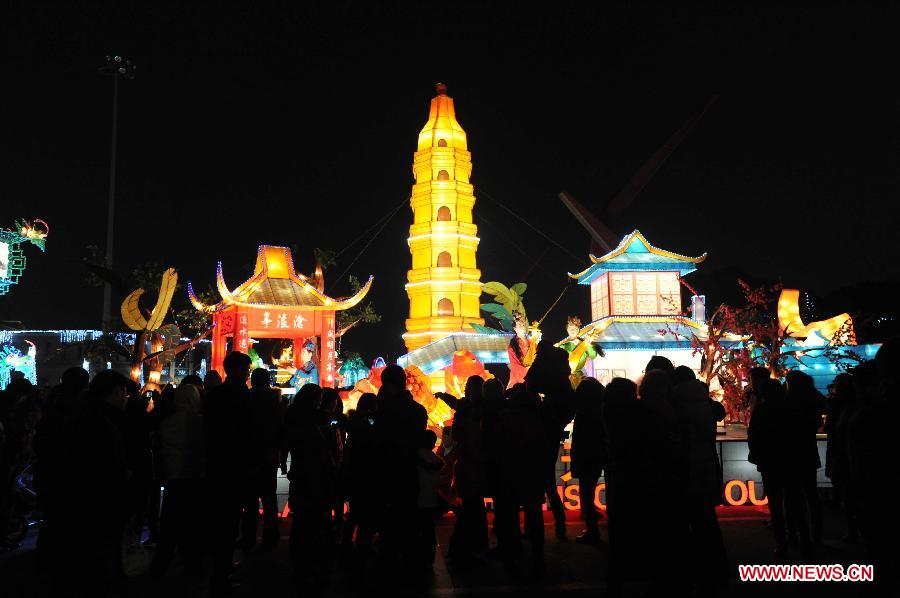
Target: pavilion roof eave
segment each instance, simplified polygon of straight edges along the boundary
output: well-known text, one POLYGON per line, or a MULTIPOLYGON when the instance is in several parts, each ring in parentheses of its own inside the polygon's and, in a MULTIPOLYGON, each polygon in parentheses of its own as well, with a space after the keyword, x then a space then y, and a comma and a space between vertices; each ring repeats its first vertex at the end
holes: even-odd
POLYGON ((197 309, 209 313, 216 312, 233 305, 237 306, 259 308, 285 308, 289 309, 298 308, 310 311, 341 311, 352 308, 365 298, 371 287, 374 277, 370 275, 367 281, 353 296, 340 299, 334 299, 319 292, 307 282, 301 278, 292 276, 290 281, 303 287, 307 291, 321 299, 321 304, 296 305, 254 302, 240 299, 250 294, 266 281, 253 277, 238 287, 232 292, 228 290, 220 276, 217 276, 217 283, 221 280, 219 291, 224 299, 214 306, 206 306, 196 296, 189 281, 188 290, 192 305, 197 309))
POLYGON ((260 245, 257 252, 257 259, 252 276, 231 291, 224 279, 221 261, 217 263, 216 276, 216 286, 222 300, 215 305, 205 305, 196 295, 189 281, 188 286, 189 296, 192 304, 196 309, 208 313, 217 312, 231 305, 248 307, 276 309, 293 309, 297 308, 309 311, 339 311, 349 309, 357 304, 368 294, 374 277, 369 277, 365 284, 351 297, 335 299, 324 294, 306 276, 297 273, 294 267, 293 257, 289 248, 278 246, 260 245))
POLYGON ((600 257, 589 255, 592 265, 578 273, 567 273, 570 278, 575 279, 584 284, 588 283, 587 276, 596 275, 605 271, 616 270, 626 271, 633 270, 654 270, 661 271, 678 270, 682 276, 695 270, 694 264, 702 263, 707 257, 706 253, 695 257, 687 256, 666 250, 658 248, 649 243, 638 229, 625 236, 616 248, 600 257), (631 246, 637 242, 638 251, 630 251, 631 246), (621 257, 631 255, 631 259, 621 257), (637 256, 646 256, 641 259, 637 256))
MULTIPOLYGON (((690 341, 689 335, 696 335, 700 340, 705 340, 709 333, 708 325, 699 323, 685 316, 675 315, 621 316, 614 315, 598 319, 583 327, 579 333, 580 337, 592 332, 601 335, 599 341, 603 344, 603 335, 610 327, 617 329, 618 336, 623 335, 627 327, 628 338, 617 338, 612 342, 668 342, 680 336, 686 341, 690 341), (658 332, 663 329, 668 330, 664 335, 658 332)), ((745 337, 727 332, 722 338, 723 342, 736 344, 749 340, 745 337)))

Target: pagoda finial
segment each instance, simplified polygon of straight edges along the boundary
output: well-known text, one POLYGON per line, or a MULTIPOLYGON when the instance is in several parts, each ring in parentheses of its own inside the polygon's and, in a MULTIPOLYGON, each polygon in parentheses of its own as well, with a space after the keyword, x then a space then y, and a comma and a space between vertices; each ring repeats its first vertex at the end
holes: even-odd
POLYGON ((447 85, 440 82, 436 84, 436 92, 438 96, 446 96, 447 94, 447 85))

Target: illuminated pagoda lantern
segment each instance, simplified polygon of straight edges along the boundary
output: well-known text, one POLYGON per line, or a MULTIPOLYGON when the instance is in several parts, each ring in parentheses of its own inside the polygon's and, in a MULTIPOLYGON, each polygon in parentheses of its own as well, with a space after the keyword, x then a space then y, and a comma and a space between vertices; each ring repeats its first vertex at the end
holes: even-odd
MULTIPOLYGON (((470 180, 472 165, 465 132, 456 119, 453 99, 448 96, 446 86, 438 83, 436 96, 431 100, 428 120, 420 132, 413 162, 414 183, 411 194, 411 205, 413 216, 408 242, 412 259, 406 290, 410 303, 410 309, 403 338, 410 353, 454 335, 473 333, 472 324, 484 324, 480 316, 481 274, 477 266, 476 256, 479 240, 476 226, 473 222, 474 190, 470 180)), ((427 363, 414 359, 408 362, 422 366, 441 363, 449 366, 454 343, 443 343, 432 351, 427 363)), ((435 367, 422 367, 425 372, 431 374, 434 389, 442 388, 443 374, 435 371, 435 367)))
POLYGON ((472 169, 471 155, 467 148, 466 134, 456 119, 453 100, 446 93, 446 86, 438 83, 436 96, 431 101, 429 117, 418 138, 418 148, 414 155, 413 172, 415 179, 411 194, 413 220, 408 241, 412 259, 406 289, 410 302, 410 312, 406 324, 405 344, 410 351, 457 332, 472 332, 471 323, 483 324, 480 314, 481 274, 477 267, 476 256, 478 243, 477 228, 473 222, 474 190, 469 181, 472 169))
POLYGON ((371 276, 360 290, 352 297, 341 299, 332 298, 324 295, 324 281, 320 274, 312 277, 296 273, 290 248, 264 245, 259 247, 253 276, 231 291, 224 281, 221 261, 217 267, 217 288, 222 301, 214 306, 204 305, 196 296, 190 283, 188 288, 191 301, 195 308, 211 313, 213 322, 211 368, 224 376, 223 361, 228 351, 249 352, 251 339, 268 338, 293 340, 293 356, 295 368, 300 365, 300 347, 309 342, 317 340, 318 368, 321 386, 333 386, 336 378, 335 329, 335 313, 353 307, 367 295, 373 280, 371 276))
POLYGON ((588 373, 604 383, 615 377, 639 378, 652 355, 666 356, 675 366, 684 365, 699 371, 701 356, 693 354, 691 337, 704 338, 706 331, 703 295, 692 297, 691 317, 682 316, 680 278, 696 270, 697 265, 706 259, 706 253, 696 258, 653 247, 638 230, 624 237, 616 248, 601 257, 590 256, 592 265, 580 273, 568 275, 580 284, 590 285, 591 322, 581 330, 580 337, 591 333, 605 352, 605 356, 595 358, 588 373))

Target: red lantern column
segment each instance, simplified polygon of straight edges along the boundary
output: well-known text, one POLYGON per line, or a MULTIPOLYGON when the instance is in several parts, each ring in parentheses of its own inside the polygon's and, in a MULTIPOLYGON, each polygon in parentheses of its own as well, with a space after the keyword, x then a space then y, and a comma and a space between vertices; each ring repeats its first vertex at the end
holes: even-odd
POLYGON ((223 365, 225 354, 225 348, 226 339, 225 332, 223 328, 223 320, 221 311, 213 314, 212 346, 210 370, 216 371, 224 378, 224 370, 223 365))

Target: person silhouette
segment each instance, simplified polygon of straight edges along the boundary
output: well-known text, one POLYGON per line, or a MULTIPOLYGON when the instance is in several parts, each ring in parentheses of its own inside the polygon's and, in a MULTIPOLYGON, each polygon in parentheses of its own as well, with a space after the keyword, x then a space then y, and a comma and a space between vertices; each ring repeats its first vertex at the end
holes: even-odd
POLYGON ((509 397, 499 415, 497 431, 503 442, 498 444, 498 468, 499 478, 495 500, 495 527, 498 539, 498 552, 505 562, 513 564, 522 556, 522 533, 519 523, 520 510, 524 514, 525 534, 530 539, 532 551, 531 575, 535 578, 542 576, 544 568, 544 534, 542 506, 546 489, 547 431, 541 411, 541 401, 537 393, 526 390, 525 385, 517 385, 509 392, 509 397))
POLYGON ((448 556, 458 562, 472 559, 476 555, 486 551, 488 542, 487 531, 487 517, 484 503, 485 489, 485 477, 482 426, 483 413, 482 392, 484 381, 480 376, 472 376, 467 379, 465 386, 465 396, 459 400, 453 422, 452 434, 457 450, 457 459, 454 474, 454 485, 460 497, 460 505, 456 522, 450 542, 450 551, 448 556))
POLYGON ((226 376, 223 383, 210 389, 207 393, 203 405, 207 479, 211 495, 217 498, 212 504, 210 518, 211 522, 210 545, 212 564, 210 579, 210 596, 218 596, 231 592, 235 585, 228 579, 233 566, 233 548, 243 505, 252 474, 252 463, 251 458, 253 445, 251 399, 247 384, 250 373, 251 360, 246 354, 234 351, 226 355, 223 364, 226 376))
MULTIPOLYGON (((378 419, 376 428, 378 465, 377 469, 381 491, 380 502, 381 520, 379 530, 381 545, 382 566, 379 572, 386 581, 398 579, 407 565, 413 567, 420 558, 416 554, 414 516, 418 493, 417 458, 422 430, 426 429, 427 413, 424 407, 415 401, 406 387, 406 373, 399 365, 386 366, 381 375, 382 384, 377 396, 378 419)), ((407 583, 414 581, 401 577, 407 583)))
POLYGON ((577 543, 598 544, 600 540, 598 517, 594 501, 597 482, 608 462, 608 455, 602 417, 603 394, 604 386, 594 378, 583 378, 575 392, 575 413, 570 454, 572 476, 579 480, 579 497, 582 517, 585 523, 586 530, 575 539, 577 543))
POLYGON ((565 428, 574 417, 574 393, 570 379, 571 372, 568 361, 568 353, 563 349, 554 346, 546 339, 538 343, 535 360, 526 376, 526 386, 527 390, 541 397, 540 410, 545 430, 546 451, 543 469, 545 480, 545 494, 548 505, 553 515, 556 538, 566 538, 565 510, 557 490, 557 480, 556 467, 563 442, 567 436, 565 428))
POLYGON ((205 451, 200 392, 195 385, 181 383, 175 391, 173 402, 173 413, 160 422, 157 432, 157 449, 154 455, 159 466, 161 482, 165 485, 165 495, 162 503, 159 539, 150 570, 151 576, 160 577, 165 574, 177 547, 181 548, 185 563, 185 571, 190 574, 199 572, 201 564, 201 541, 202 527, 198 513, 202 512, 205 487, 205 451))
POLYGON ((728 570, 725 547, 715 510, 716 505, 721 504, 722 484, 721 472, 716 445, 716 424, 719 418, 724 416, 724 407, 710 398, 708 387, 697 379, 693 371, 685 366, 678 366, 673 373, 675 409, 680 431, 682 468, 685 476, 685 483, 681 485, 681 504, 680 512, 684 514, 690 544, 694 557, 688 565, 693 584, 701 595, 710 595, 714 593, 715 586, 727 580, 728 570))
POLYGON ((261 548, 265 550, 275 548, 278 543, 277 478, 278 467, 283 461, 282 455, 284 442, 284 412, 279 389, 272 388, 269 369, 259 368, 253 370, 250 379, 250 407, 252 434, 251 461, 252 473, 245 500, 242 522, 241 547, 248 551, 256 545, 256 530, 259 517, 259 504, 261 500, 263 512, 263 530, 261 548))
POLYGON ((295 580, 298 590, 305 586, 320 587, 327 581, 331 556, 331 539, 329 535, 329 515, 333 500, 335 472, 327 424, 320 409, 322 390, 317 384, 309 383, 302 386, 287 410, 285 418, 286 435, 291 461, 288 477, 290 481, 290 506, 293 513, 293 520, 290 535, 290 550, 295 580))

